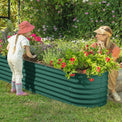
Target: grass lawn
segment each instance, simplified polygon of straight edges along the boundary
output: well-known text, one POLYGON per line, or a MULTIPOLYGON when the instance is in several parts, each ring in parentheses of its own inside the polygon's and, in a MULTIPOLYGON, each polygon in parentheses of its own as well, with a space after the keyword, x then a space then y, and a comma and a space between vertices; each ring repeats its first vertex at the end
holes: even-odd
POLYGON ((37 94, 34 94, 30 93, 29 96, 17 96, 14 94, 10 93, 10 84, 6 83, 8 82, 0 81, 0 122, 122 122, 122 104, 118 103, 113 103, 115 102, 110 101, 105 105, 101 107, 89 108, 83 107, 79 107, 72 105, 71 105, 54 100, 37 94))

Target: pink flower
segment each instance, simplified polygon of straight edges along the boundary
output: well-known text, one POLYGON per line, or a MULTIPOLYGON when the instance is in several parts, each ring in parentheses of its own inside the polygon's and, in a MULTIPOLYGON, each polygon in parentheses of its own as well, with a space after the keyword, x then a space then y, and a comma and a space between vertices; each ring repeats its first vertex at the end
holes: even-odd
POLYGON ((106 1, 102 1, 102 3, 106 3, 106 1))
POLYGON ((111 12, 114 13, 114 10, 111 12))
POLYGON ((109 3, 106 5, 109 6, 111 4, 109 3))
POLYGON ((39 2, 39 0, 36 1, 39 2))
POLYGON ((0 40, 0 44, 2 42, 1 38, 0 40))
POLYGON ((2 46, 3 45, 0 45, 0 49, 2 46))
POLYGON ((93 20, 90 21, 93 22, 93 20))
POLYGON ((29 39, 31 38, 27 37, 28 40, 31 40, 29 39))
POLYGON ((74 18, 73 21, 76 21, 77 19, 78 18, 74 18))
POLYGON ((105 9, 102 10, 105 11, 105 9))
POLYGON ((114 21, 111 22, 114 23, 114 21))
POLYGON ((90 13, 86 12, 84 13, 87 15, 90 13))
POLYGON ((95 21, 98 22, 98 20, 95 21))
POLYGON ((115 17, 115 15, 112 16, 115 17))
POLYGON ((103 22, 103 20, 100 20, 100 22, 103 22))
POLYGON ((57 12, 60 13, 60 11, 57 12))
POLYGON ((39 41, 37 42, 41 41, 41 37, 37 36, 35 37, 34 37, 36 41, 39 41))
POLYGON ((7 36, 7 38, 10 38, 12 36, 7 36))
POLYGON ((31 37, 36 37, 36 34, 32 34, 31 37))

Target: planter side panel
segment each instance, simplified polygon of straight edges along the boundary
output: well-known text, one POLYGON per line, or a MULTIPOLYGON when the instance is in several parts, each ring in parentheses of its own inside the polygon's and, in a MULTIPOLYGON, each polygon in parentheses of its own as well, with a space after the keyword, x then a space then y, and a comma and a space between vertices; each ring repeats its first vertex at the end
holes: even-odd
POLYGON ((107 72, 101 75, 103 76, 100 77, 96 76, 92 77, 94 78, 94 81, 92 82, 89 81, 89 79, 87 79, 86 75, 77 74, 76 76, 71 78, 72 79, 67 80, 63 71, 46 66, 38 64, 30 63, 32 62, 26 62, 25 60, 24 65, 24 75, 25 73, 24 80, 23 78, 25 88, 32 91, 57 100, 71 104, 73 104, 79 106, 86 106, 88 107, 101 106, 107 103, 107 86, 108 74, 107 72))

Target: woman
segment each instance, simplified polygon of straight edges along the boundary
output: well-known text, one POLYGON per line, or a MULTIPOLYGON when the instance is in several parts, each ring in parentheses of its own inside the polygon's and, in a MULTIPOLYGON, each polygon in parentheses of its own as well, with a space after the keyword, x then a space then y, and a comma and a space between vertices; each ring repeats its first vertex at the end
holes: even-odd
MULTIPOLYGON (((96 35, 97 42, 93 44, 92 43, 92 47, 95 47, 96 44, 97 43, 100 48, 99 47, 99 51, 103 48, 107 48, 108 50, 108 54, 112 53, 112 57, 115 62, 117 61, 117 58, 119 58, 120 50, 120 48, 114 43, 110 41, 110 39, 112 35, 112 31, 110 27, 108 26, 103 26, 99 27, 97 30, 93 31, 97 34, 96 35)), ((110 73, 109 71, 108 80, 108 87, 111 91, 111 94, 115 101, 120 101, 121 99, 119 95, 118 94, 115 89, 116 85, 116 81, 118 76, 118 71, 114 70, 113 69, 110 73)))

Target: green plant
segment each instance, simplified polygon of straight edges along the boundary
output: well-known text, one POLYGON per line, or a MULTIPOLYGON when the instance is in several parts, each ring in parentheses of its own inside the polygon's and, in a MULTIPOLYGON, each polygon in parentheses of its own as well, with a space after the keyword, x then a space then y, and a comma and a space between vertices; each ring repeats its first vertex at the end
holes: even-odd
POLYGON ((63 58, 57 58, 55 57, 50 63, 56 68, 62 69, 66 74, 66 76, 69 80, 70 76, 75 76, 75 73, 83 73, 87 75, 90 79, 92 76, 93 75, 99 75, 100 77, 101 73, 103 73, 112 69, 118 69, 119 67, 117 63, 112 60, 111 55, 108 55, 105 53, 109 52, 105 49, 101 49, 103 50, 100 52, 98 47, 96 44, 96 48, 91 47, 91 42, 87 42, 87 44, 82 42, 81 45, 82 45, 82 49, 80 46, 80 49, 76 51, 76 47, 74 50, 70 48, 66 51, 63 58))

